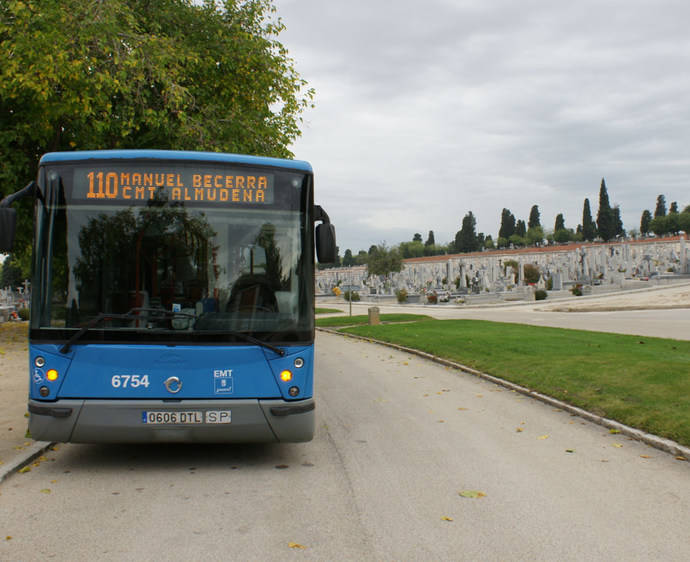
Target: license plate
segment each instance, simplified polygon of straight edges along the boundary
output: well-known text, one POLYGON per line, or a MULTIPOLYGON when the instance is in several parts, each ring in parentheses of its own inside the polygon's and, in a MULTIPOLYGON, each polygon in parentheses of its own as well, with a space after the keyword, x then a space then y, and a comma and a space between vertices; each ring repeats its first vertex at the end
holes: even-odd
POLYGON ((216 410, 213 411, 142 411, 142 422, 146 424, 165 425, 176 425, 215 424, 227 424, 231 423, 231 410, 216 410))

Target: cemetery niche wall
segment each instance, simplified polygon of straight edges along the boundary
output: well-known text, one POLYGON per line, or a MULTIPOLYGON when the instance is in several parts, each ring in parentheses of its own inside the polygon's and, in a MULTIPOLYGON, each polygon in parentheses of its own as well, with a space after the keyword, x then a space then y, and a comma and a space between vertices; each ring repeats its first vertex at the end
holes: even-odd
POLYGON ((403 289, 408 293, 408 302, 430 302, 428 295, 436 295, 435 301, 462 304, 526 300, 533 300, 536 289, 546 290, 552 297, 571 296, 570 290, 577 285, 586 294, 624 290, 690 278, 688 243, 683 235, 664 239, 629 240, 613 243, 589 244, 575 244, 518 250, 494 251, 406 259, 402 271, 385 276, 369 275, 366 266, 357 266, 320 270, 316 277, 316 294, 322 296, 333 295, 333 288, 358 292, 362 300, 395 300, 396 291, 403 289))

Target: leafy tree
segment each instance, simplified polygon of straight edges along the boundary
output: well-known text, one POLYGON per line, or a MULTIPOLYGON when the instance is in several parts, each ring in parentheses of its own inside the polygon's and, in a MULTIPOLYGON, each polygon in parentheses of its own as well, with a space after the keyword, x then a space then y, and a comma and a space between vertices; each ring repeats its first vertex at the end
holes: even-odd
POLYGON ((539 245, 543 242, 544 238, 544 232, 542 226, 537 226, 535 227, 529 228, 527 232, 526 237, 528 244, 533 245, 539 245))
POLYGON ((538 265, 528 263, 523 266, 524 278, 527 283, 534 284, 538 282, 541 275, 538 265))
POLYGON ((411 242, 404 242, 399 245, 399 251, 403 259, 406 259, 416 257, 420 257, 425 255, 425 247, 421 241, 413 241, 411 242))
POLYGON ((430 230, 428 236, 426 243, 425 241, 425 246, 431 246, 435 245, 434 234, 433 230, 430 230))
POLYGON ((662 193, 657 198, 655 211, 654 214, 654 218, 663 217, 667 214, 666 208, 665 197, 662 193))
POLYGON ((525 238, 522 237, 517 234, 512 234, 514 235, 510 236, 509 241, 513 246, 518 247, 522 247, 526 245, 526 243, 525 238))
MULTIPOLYGON (((84 2, 80 0, 43 0, 39 2, 0 2, 0 152, 3 164, 0 168, 0 193, 13 192, 36 176, 38 159, 45 151, 110 148, 163 148, 235 152, 291 158, 290 145, 300 133, 301 114, 311 103, 313 93, 295 70, 287 51, 277 39, 283 27, 270 0, 214 2, 210 0, 194 3, 187 0, 110 0, 106 2, 84 2)), ((15 252, 29 254, 30 241, 30 201, 17 207, 20 215, 15 252)))
POLYGON ((649 227, 651 231, 658 236, 663 236, 669 232, 668 222, 666 216, 660 216, 654 218, 650 223, 649 227))
POLYGON ((494 249, 495 245, 491 235, 487 235, 484 241, 484 247, 487 249, 494 249))
POLYGON ((479 246, 475 230, 476 224, 476 220, 472 212, 470 210, 463 219, 461 230, 456 233, 455 242, 455 249, 459 252, 465 253, 475 251, 479 249, 479 246))
POLYGON ((371 275, 387 275, 392 272, 399 272, 402 268, 402 258, 396 248, 389 249, 383 243, 375 247, 376 251, 372 253, 370 252, 368 264, 368 273, 371 275))
POLYGON ((600 237, 605 241, 607 241, 615 237, 616 228, 613 211, 610 205, 609 198, 604 178, 602 177, 599 195, 599 207, 597 215, 597 229, 600 237))
POLYGON ((680 225, 680 214, 676 212, 676 213, 669 212, 665 218, 666 224, 666 231, 675 235, 682 229, 680 225))
POLYGON ((515 233, 516 220, 513 214, 506 208, 502 209, 501 221, 501 225, 498 233, 499 238, 508 239, 515 233))
POLYGON ((366 265, 369 256, 367 252, 364 250, 360 250, 357 255, 355 259, 356 265, 366 265))
POLYGON ((422 242, 422 237, 420 233, 415 233, 412 240, 414 242, 422 242))
POLYGON ((14 289, 20 285, 24 280, 21 268, 14 264, 10 258, 6 258, 2 265, 0 276, 0 288, 10 287, 14 289))
POLYGON ((647 235, 650 231, 650 224, 652 220, 652 216, 650 210, 644 210, 641 217, 640 226, 640 235, 647 235))
POLYGON ((564 230, 565 226, 564 217, 562 213, 560 213, 556 216, 554 228, 554 232, 558 232, 560 230, 564 230))
POLYGON ((673 201, 670 206, 669 210, 669 214, 676 214, 679 212, 678 209, 678 203, 675 201, 673 201))
POLYGON ((540 218, 540 213, 537 205, 533 205, 530 211, 527 227, 528 225, 528 229, 537 227, 541 227, 540 218))
POLYGON ((347 249, 344 254, 342 261, 342 265, 346 267, 347 267, 351 266, 355 264, 355 260, 353 256, 351 249, 347 249))
POLYGON ((554 233, 554 241, 561 244, 575 239, 575 233, 565 228, 558 229, 554 233))

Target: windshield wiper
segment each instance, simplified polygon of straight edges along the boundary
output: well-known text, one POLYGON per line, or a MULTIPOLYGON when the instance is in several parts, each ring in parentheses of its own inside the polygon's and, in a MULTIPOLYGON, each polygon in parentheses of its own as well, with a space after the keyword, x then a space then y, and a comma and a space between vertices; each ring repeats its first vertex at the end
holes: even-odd
POLYGON ((277 347, 267 342, 254 337, 242 332, 232 331, 224 331, 221 333, 225 334, 230 335, 254 344, 268 349, 283 357, 287 353, 282 349, 277 347))
POLYGON ((101 322, 107 320, 120 320, 145 319, 138 313, 145 312, 159 317, 152 319, 171 318, 181 316, 194 319, 196 315, 180 312, 174 312, 161 309, 151 308, 132 308, 126 313, 122 314, 101 312, 78 331, 60 348, 60 352, 64 354, 68 353, 72 345, 82 338, 88 331, 92 329, 101 322))

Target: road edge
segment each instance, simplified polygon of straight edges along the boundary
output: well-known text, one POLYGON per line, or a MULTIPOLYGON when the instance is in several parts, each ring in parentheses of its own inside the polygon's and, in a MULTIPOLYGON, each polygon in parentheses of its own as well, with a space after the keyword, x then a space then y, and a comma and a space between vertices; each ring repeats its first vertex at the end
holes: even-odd
POLYGON ((26 447, 22 454, 18 455, 10 461, 0 466, 0 484, 8 478, 15 473, 41 455, 56 444, 52 442, 37 441, 26 447))
POLYGON ((381 345, 418 356, 434 362, 478 377, 521 394, 535 399, 609 429, 613 429, 635 440, 643 442, 650 446, 686 460, 690 460, 690 448, 682 445, 670 439, 664 438, 626 425, 611 419, 596 415, 588 411, 530 389, 456 362, 435 356, 426 352, 392 343, 321 327, 317 327, 316 330, 335 335, 347 337, 381 345))

